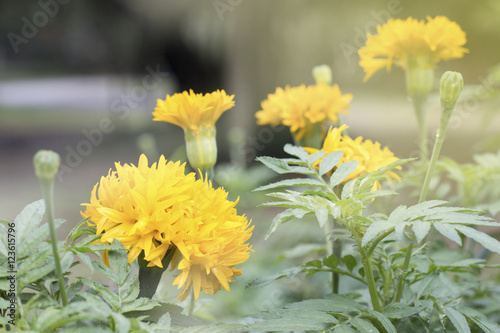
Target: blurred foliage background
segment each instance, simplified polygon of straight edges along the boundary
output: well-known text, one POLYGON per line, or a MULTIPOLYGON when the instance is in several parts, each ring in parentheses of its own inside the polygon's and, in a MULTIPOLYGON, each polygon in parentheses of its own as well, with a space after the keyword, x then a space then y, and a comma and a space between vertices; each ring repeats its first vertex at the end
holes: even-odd
MULTIPOLYGON (((500 3, 495 0, 469 1, 465 0, 421 1, 404 0, 340 1, 316 0, 213 0, 207 1, 185 0, 23 0, 0 2, 0 172, 0 218, 13 219, 26 204, 41 197, 32 166, 32 156, 38 149, 51 149, 61 154, 63 166, 55 190, 57 216, 68 220, 68 229, 79 220, 80 203, 89 201, 91 188, 116 162, 137 163, 140 152, 147 151, 152 159, 159 153, 182 158, 183 133, 181 129, 169 124, 153 122, 151 114, 159 97, 189 89, 202 93, 222 89, 235 96, 236 106, 222 117, 217 126, 220 164, 218 181, 229 189, 233 198, 241 197, 239 209, 253 219, 257 229, 252 240, 256 252, 240 282, 235 283, 231 294, 219 293, 226 305, 223 309, 236 309, 230 305, 245 296, 244 281, 267 274, 261 267, 279 265, 273 256, 258 251, 314 232, 296 223, 288 234, 264 244, 262 234, 269 225, 270 216, 255 207, 261 200, 249 191, 271 175, 260 169, 248 170, 257 155, 280 155, 284 142, 292 142, 287 129, 257 128, 253 114, 260 109, 260 101, 279 86, 313 84, 311 69, 316 65, 327 64, 333 68, 334 83, 338 83, 343 93, 354 94, 350 116, 343 119, 351 128, 351 133, 382 142, 402 158, 411 156, 417 150, 417 130, 413 112, 405 94, 403 72, 395 67, 390 75, 381 71, 363 85, 364 73, 358 65, 357 49, 363 45, 367 32, 376 33, 376 24, 382 24, 390 18, 399 18, 444 15, 457 22, 467 34, 469 53, 462 59, 441 63, 436 73, 438 78, 445 70, 461 71, 467 86, 442 152, 460 161, 471 161, 473 153, 499 148, 496 132, 498 121, 496 114, 500 76, 489 75, 499 61, 500 47, 500 3)), ((247 313, 283 304, 294 287, 285 285, 282 289, 263 290, 238 311, 247 313)), ((440 116, 435 95, 430 101, 429 128, 431 137, 440 116)))

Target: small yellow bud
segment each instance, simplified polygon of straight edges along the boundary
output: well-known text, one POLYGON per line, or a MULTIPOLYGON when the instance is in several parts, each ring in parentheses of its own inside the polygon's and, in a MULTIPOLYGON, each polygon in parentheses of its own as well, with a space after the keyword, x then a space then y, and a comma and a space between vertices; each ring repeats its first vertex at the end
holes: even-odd
POLYGON ((463 79, 462 75, 458 72, 447 71, 441 76, 440 85, 441 106, 443 110, 453 109, 461 93, 463 86, 463 79))
POLYGON ((313 68, 312 73, 315 80, 317 84, 324 83, 328 84, 326 85, 331 85, 332 81, 332 73, 331 68, 327 65, 321 65, 313 68))
POLYGON ((192 168, 196 170, 198 169, 203 170, 211 169, 215 165, 217 158, 216 130, 214 126, 210 128, 200 128, 198 135, 188 129, 185 130, 185 135, 186 149, 189 162, 192 168))
POLYGON ((36 176, 41 180, 53 180, 58 170, 60 163, 60 156, 56 152, 48 150, 39 150, 34 156, 33 160, 35 172, 36 176))

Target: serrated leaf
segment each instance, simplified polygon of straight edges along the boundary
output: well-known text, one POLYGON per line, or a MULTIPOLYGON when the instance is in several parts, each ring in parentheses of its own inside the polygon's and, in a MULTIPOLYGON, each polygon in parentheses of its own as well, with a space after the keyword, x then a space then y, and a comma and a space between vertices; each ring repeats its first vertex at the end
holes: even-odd
POLYGON ((284 187, 301 186, 312 186, 316 187, 327 188, 323 183, 316 179, 310 178, 296 178, 294 179, 287 179, 270 184, 258 187, 255 191, 259 191, 272 189, 284 187))
POLYGON ((98 283, 86 278, 80 278, 81 283, 82 282, 86 285, 94 290, 100 296, 116 311, 120 311, 121 304, 117 294, 114 293, 109 290, 104 286, 102 284, 98 283))
POLYGON ((452 225, 446 223, 436 222, 433 225, 436 230, 442 235, 447 238, 451 240, 460 246, 462 246, 462 240, 460 236, 452 225))
POLYGON ((319 323, 339 323, 339 321, 333 316, 324 312, 314 310, 306 309, 278 309, 276 310, 261 312, 251 316, 253 318, 269 320, 280 318, 281 319, 297 319, 302 318, 312 320, 319 323))
POLYGON ((469 333, 471 332, 468 324, 466 319, 461 313, 454 309, 449 307, 445 307, 445 313, 447 317, 448 317, 455 328, 457 329, 458 333, 469 333))
POLYGON ((356 327, 359 331, 361 333, 376 333, 380 331, 370 322, 370 321, 362 319, 358 317, 354 317, 350 322, 352 326, 356 327))
POLYGON ((380 322, 386 331, 388 333, 398 333, 396 329, 390 320, 387 316, 379 312, 371 310, 368 310, 368 312, 380 322))
POLYGON ((277 273, 267 277, 261 278, 256 279, 250 282, 246 287, 247 288, 258 288, 263 287, 269 284, 270 283, 282 278, 288 278, 295 277, 295 276, 303 271, 303 267, 293 267, 281 271, 277 273))
POLYGON ((321 162, 320 161, 319 171, 319 175, 322 176, 333 169, 337 164, 339 164, 345 152, 341 151, 335 151, 325 156, 321 162))
POLYGON ((280 174, 283 174, 289 172, 289 167, 287 163, 281 159, 270 157, 264 156, 260 156, 262 157, 257 157, 257 161, 259 161, 269 168, 276 172, 280 174))
POLYGON ((309 159, 309 154, 301 147, 292 145, 290 144, 286 144, 284 147, 284 151, 289 154, 295 156, 304 161, 307 161, 308 157, 309 159))
POLYGON ((153 308, 158 305, 158 303, 150 299, 146 298, 138 298, 140 299, 135 299, 131 302, 123 305, 121 312, 124 313, 135 311, 144 311, 149 310, 153 308))
POLYGON ((278 214, 273 220, 269 230, 264 238, 267 239, 278 229, 278 227, 294 218, 303 218, 309 211, 303 209, 297 208, 290 208, 278 214))
MULTIPOLYGON (((24 237, 23 241, 17 250, 18 254, 18 258, 24 258, 30 256, 35 249, 43 242, 49 237, 50 232, 48 223, 42 225, 37 227, 33 231, 35 232, 30 233, 30 237, 24 237)), ((55 230, 66 221, 58 218, 54 220, 55 230)))
POLYGON ((488 320, 486 316, 483 314, 471 308, 462 308, 460 312, 464 315, 476 325, 486 333, 496 333, 500 332, 500 327, 499 325, 488 320))
POLYGON ((128 333, 130 332, 131 324, 130 320, 121 314, 119 313, 111 313, 110 319, 110 323, 112 320, 114 325, 112 325, 117 333, 128 333))
POLYGON ((356 330, 355 330, 349 326, 345 324, 343 324, 339 326, 334 329, 333 333, 357 333, 356 330))
POLYGON ((418 243, 422 242, 422 241, 427 235, 430 230, 431 224, 428 222, 423 221, 419 221, 415 223, 414 223, 412 228, 415 235, 418 243))
POLYGON ((369 242, 373 241, 378 235, 387 231, 391 229, 395 229, 395 224, 392 222, 387 221, 383 220, 378 220, 369 225, 363 237, 362 242, 362 246, 366 246, 369 242))
POLYGON ((297 309, 301 309, 305 308, 313 310, 335 313, 340 314, 346 314, 352 312, 356 312, 363 311, 363 307, 348 297, 341 295, 331 294, 328 295, 329 299, 316 299, 306 300, 299 302, 288 304, 285 306, 288 308, 297 309))
POLYGON ((332 188, 336 186, 345 180, 349 175, 350 174, 355 171, 359 163, 358 161, 352 160, 347 162, 346 162, 339 165, 330 178, 330 185, 332 188))
POLYGON ((45 212, 45 207, 44 200, 42 199, 27 205, 15 219, 14 222, 16 226, 16 244, 22 247, 22 242, 32 236, 32 232, 37 229, 42 219, 45 212))
POLYGON ((424 309, 425 308, 421 306, 417 306, 411 307, 407 305, 400 303, 391 303, 385 307, 382 313, 386 316, 391 319, 400 319, 411 316, 418 313, 424 309))
POLYGON ((248 332, 248 328, 246 325, 236 324, 221 324, 223 325, 199 326, 186 328, 180 331, 180 333, 204 333, 208 332, 213 333, 231 333, 248 332))
POLYGON ((460 225, 456 225, 455 228, 466 236, 474 240, 480 244, 487 249, 493 252, 500 253, 500 242, 492 237, 484 233, 472 228, 466 226, 460 225))
POLYGON ((295 331, 299 330, 308 331, 322 331, 325 327, 321 323, 301 318, 303 319, 279 319, 265 320, 257 322, 247 325, 249 330, 264 331, 295 331))
POLYGON ((315 214, 320 227, 322 228, 328 223, 328 219, 329 213, 327 209, 323 207, 317 207, 319 208, 315 210, 315 214))
POLYGON ((314 153, 307 158, 307 162, 312 165, 313 164, 327 154, 327 152, 325 151, 321 151, 321 150, 314 153))

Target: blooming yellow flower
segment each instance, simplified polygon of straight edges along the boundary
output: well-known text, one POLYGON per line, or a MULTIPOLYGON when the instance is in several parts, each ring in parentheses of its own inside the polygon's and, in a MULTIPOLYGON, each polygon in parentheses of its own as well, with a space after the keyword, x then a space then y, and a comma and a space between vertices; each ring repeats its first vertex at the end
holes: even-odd
MULTIPOLYGON (((303 148, 311 155, 319 151, 324 151, 328 153, 336 151, 343 151, 344 155, 337 166, 348 161, 355 160, 359 162, 356 169, 342 183, 346 183, 366 173, 376 171, 380 168, 398 160, 390 150, 386 147, 382 149, 380 143, 369 140, 363 141, 363 137, 358 137, 354 140, 348 136, 343 136, 341 132, 348 128, 347 124, 337 128, 331 127, 328 132, 321 149, 307 148, 303 148)), ((387 179, 391 181, 400 179, 398 175, 392 171, 388 171, 385 175, 387 179)), ((315 167, 318 167, 322 159, 315 162, 315 167)), ((377 182, 374 187, 380 186, 377 182)))
POLYGON ((257 124, 262 125, 268 124, 275 126, 282 124, 289 127, 292 133, 297 141, 310 134, 315 128, 314 124, 323 123, 326 121, 338 122, 338 114, 348 114, 349 103, 352 98, 351 94, 342 94, 338 86, 339 85, 329 86, 325 83, 317 83, 319 84, 308 86, 303 85, 296 87, 285 86, 285 89, 278 87, 274 94, 269 94, 266 100, 262 101, 261 105, 262 109, 256 113, 257 124))
POLYGON ((368 80, 374 73, 383 68, 391 69, 392 63, 404 69, 414 66, 421 68, 433 68, 439 61, 460 58, 469 51, 462 46, 466 43, 466 34, 456 22, 450 21, 447 17, 438 16, 434 18, 427 17, 427 22, 418 20, 410 17, 405 20, 397 19, 390 19, 384 26, 378 26, 378 33, 374 35, 367 34, 366 45, 359 50, 360 60, 360 65, 366 73, 364 81, 368 80))
POLYGON ((138 166, 115 163, 116 171, 110 171, 93 189, 90 203, 82 204, 87 207, 82 216, 89 219, 89 224, 97 225, 97 234, 102 235, 98 243, 110 244, 116 238, 129 250, 128 257, 129 263, 134 261, 142 251, 149 267, 154 266, 163 267, 162 260, 169 249, 177 249, 170 264, 173 269, 178 262, 180 273, 173 283, 183 288, 178 298, 186 299, 192 286, 197 300, 201 289, 206 293, 213 294, 223 287, 229 291, 229 283, 242 273, 235 266, 247 260, 251 247, 244 243, 250 238, 253 227, 249 227, 250 223, 245 216, 238 215, 235 208, 236 202, 228 201, 227 194, 222 188, 214 189, 209 182, 195 179, 194 173, 184 174, 184 164, 167 162, 163 156, 149 168, 146 156, 141 155, 138 166))
POLYGON ((162 155, 157 165, 155 162, 150 169, 146 156, 141 154, 138 166, 115 163, 116 171, 110 172, 107 177, 102 177, 99 183, 95 185, 92 191, 90 203, 82 204, 87 207, 82 216, 90 218, 89 223, 97 225, 97 234, 102 234, 100 242, 110 244, 113 239, 117 239, 129 250, 128 257, 129 263, 133 262, 143 250, 146 260, 151 262, 147 265, 163 267, 161 262, 171 243, 175 242, 179 239, 186 201, 190 199, 195 177, 194 173, 184 175, 184 164, 167 162, 162 155))
POLYGON ((189 130, 193 132, 197 135, 203 128, 212 128, 221 115, 226 111, 234 106, 233 95, 228 96, 224 90, 218 90, 214 92, 205 94, 195 94, 191 89, 189 92, 185 91, 181 93, 177 93, 172 96, 167 95, 166 100, 162 100, 158 99, 156 108, 153 113, 154 121, 162 121, 171 123, 181 127, 185 130, 189 130))
POLYGON ((236 202, 227 201, 227 193, 221 188, 213 189, 208 181, 197 180, 194 188, 193 209, 186 211, 186 223, 183 229, 182 241, 175 243, 183 258, 177 267, 181 272, 177 277, 173 284, 182 289, 177 299, 185 300, 192 287, 196 301, 201 290, 208 294, 213 294, 223 287, 229 292, 229 282, 234 282, 234 276, 241 275, 241 269, 236 269, 235 266, 242 263, 248 259, 251 248, 245 242, 250 238, 253 227, 249 227, 249 223, 245 216, 238 215, 234 207, 236 202))

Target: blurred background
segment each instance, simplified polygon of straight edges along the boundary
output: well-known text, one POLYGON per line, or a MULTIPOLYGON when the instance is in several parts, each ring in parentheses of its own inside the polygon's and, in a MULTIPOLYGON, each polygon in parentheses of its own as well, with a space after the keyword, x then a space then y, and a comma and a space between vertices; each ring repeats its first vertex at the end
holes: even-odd
MULTIPOLYGON (((139 154, 146 151, 153 160, 159 153, 171 158, 182 158, 183 132, 174 125, 151 121, 157 99, 188 89, 201 93, 222 89, 235 96, 236 106, 224 115, 217 124, 220 168, 217 180, 229 188, 233 197, 242 196, 239 210, 254 220, 256 230, 254 240, 256 253, 262 240, 260 230, 266 230, 269 222, 255 206, 260 202, 247 194, 270 174, 249 168, 257 155, 281 155, 283 143, 292 142, 288 130, 256 127, 254 115, 263 100, 279 86, 313 84, 311 70, 315 65, 326 64, 332 67, 334 80, 344 93, 353 93, 351 116, 343 118, 353 134, 380 141, 402 158, 414 155, 417 148, 417 129, 412 107, 405 94, 403 71, 395 67, 390 74, 381 71, 364 84, 357 51, 364 43, 367 32, 375 33, 377 24, 382 24, 390 18, 399 18, 444 15, 457 22, 467 34, 469 53, 462 59, 440 63, 436 71, 436 85, 441 74, 447 70, 461 71, 468 86, 450 126, 442 153, 463 162, 471 161, 472 153, 499 149, 497 130, 499 123, 495 116, 500 78, 493 69, 500 60, 500 2, 493 0, 470 1, 466 0, 421 1, 401 0, 341 1, 315 0, 212 0, 208 1, 138 0, 24 0, 0 2, 0 184, 0 218, 12 220, 26 204, 42 197, 33 171, 32 156, 38 149, 52 149, 61 155, 62 163, 55 189, 57 217, 67 219, 66 231, 79 221, 80 204, 89 201, 91 189, 115 162, 137 163, 139 154)), ((439 118, 438 97, 431 96, 428 123, 431 137, 439 118)), ((276 305, 286 300, 278 293, 269 303, 276 305)))

